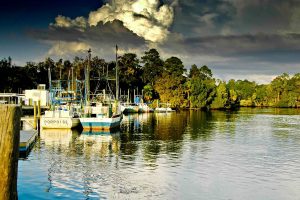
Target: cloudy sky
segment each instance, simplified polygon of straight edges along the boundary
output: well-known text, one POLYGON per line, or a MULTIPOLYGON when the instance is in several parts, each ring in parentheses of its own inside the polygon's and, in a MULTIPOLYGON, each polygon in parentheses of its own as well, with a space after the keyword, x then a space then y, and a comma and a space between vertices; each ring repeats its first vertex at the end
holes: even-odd
POLYGON ((231 78, 252 80, 262 83, 270 81, 276 76, 285 72, 292 74, 300 72, 300 0, 145 0, 114 0, 110 1, 90 0, 45 0, 41 1, 29 0, 6 0, 0 4, 0 58, 11 56, 15 64, 22 65, 27 61, 36 61, 43 60, 47 57, 71 59, 76 55, 85 57, 87 48, 92 48, 93 54, 112 61, 114 45, 118 43, 121 53, 133 52, 141 56, 146 49, 157 48, 164 59, 173 56, 181 57, 187 69, 193 64, 209 66, 216 77, 226 80, 231 78))

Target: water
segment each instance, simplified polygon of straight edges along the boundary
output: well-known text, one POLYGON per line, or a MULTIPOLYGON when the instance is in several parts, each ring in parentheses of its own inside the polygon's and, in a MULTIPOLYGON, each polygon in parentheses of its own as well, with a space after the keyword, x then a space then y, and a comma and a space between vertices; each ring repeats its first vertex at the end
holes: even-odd
POLYGON ((41 137, 27 159, 19 161, 19 176, 18 185, 19 199, 188 199, 269 199, 300 199, 300 114, 298 110, 286 109, 243 109, 237 112, 229 112, 215 111, 206 113, 198 111, 162 114, 125 115, 120 132, 112 134, 94 134, 65 131, 47 131, 41 133, 41 137))

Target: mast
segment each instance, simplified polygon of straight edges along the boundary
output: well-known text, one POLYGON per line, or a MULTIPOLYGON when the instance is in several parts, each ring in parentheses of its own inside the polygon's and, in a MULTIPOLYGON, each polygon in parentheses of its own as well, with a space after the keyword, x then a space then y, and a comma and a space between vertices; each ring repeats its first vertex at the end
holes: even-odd
POLYGON ((85 101, 87 107, 90 103, 90 72, 91 56, 91 49, 89 49, 88 52, 88 63, 86 68, 85 77, 85 101))
POLYGON ((119 86, 118 71, 118 47, 116 44, 116 100, 120 99, 119 98, 119 86))
POLYGON ((52 82, 51 77, 51 70, 49 66, 48 70, 48 74, 49 84, 49 97, 50 107, 52 104, 52 89, 51 80, 52 82))

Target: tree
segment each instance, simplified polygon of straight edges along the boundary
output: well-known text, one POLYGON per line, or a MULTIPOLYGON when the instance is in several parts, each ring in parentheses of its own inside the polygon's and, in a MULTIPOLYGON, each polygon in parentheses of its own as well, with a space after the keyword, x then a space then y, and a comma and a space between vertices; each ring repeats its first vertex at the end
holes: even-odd
POLYGON ((139 64, 139 59, 138 59, 136 54, 131 53, 127 53, 125 54, 119 58, 119 74, 120 84, 123 88, 124 89, 129 89, 129 88, 133 89, 137 86, 143 87, 141 85, 140 73, 141 75, 141 68, 139 64))
POLYGON ((199 77, 196 77, 191 80, 191 90, 190 95, 191 107, 194 108, 208 108, 212 101, 215 95, 215 79, 203 80, 199 77))
POLYGON ((155 83, 154 88, 158 93, 161 101, 164 103, 170 103, 172 107, 181 107, 186 104, 185 94, 184 87, 185 78, 182 76, 175 76, 174 74, 170 74, 167 72, 163 72, 163 74, 159 77, 155 83))
POLYGON ((206 66, 201 67, 200 69, 195 65, 193 65, 190 72, 190 78, 188 86, 190 106, 192 108, 208 108, 212 101, 214 97, 215 93, 215 87, 216 87, 214 78, 213 80, 212 78, 212 74, 210 69, 206 66))
POLYGON ((171 57, 167 59, 164 64, 164 69, 170 74, 171 74, 175 76, 182 76, 183 74, 186 70, 185 68, 184 70, 184 66, 182 62, 179 58, 175 57, 171 57))
POLYGON ((199 77, 204 80, 205 79, 211 79, 213 75, 211 69, 210 69, 205 65, 203 66, 199 69, 199 73, 200 71, 199 77))
POLYGON ((216 96, 212 102, 212 104, 210 106, 211 109, 222 109, 229 108, 228 92, 226 88, 226 83, 224 82, 220 82, 218 86, 216 88, 216 96))
POLYGON ((145 84, 151 83, 149 84, 154 85, 154 83, 158 77, 162 74, 163 70, 163 61, 162 61, 158 52, 156 49, 150 49, 150 50, 145 52, 145 55, 141 58, 144 65, 142 69, 143 69, 143 72, 142 77, 145 84))
POLYGON ((143 93, 144 100, 147 102, 151 101, 153 98, 154 93, 153 88, 150 84, 148 84, 144 86, 143 93))

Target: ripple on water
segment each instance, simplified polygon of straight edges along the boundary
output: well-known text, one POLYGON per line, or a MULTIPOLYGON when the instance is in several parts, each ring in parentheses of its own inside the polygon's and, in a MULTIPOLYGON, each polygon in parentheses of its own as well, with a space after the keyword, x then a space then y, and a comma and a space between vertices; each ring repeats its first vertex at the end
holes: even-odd
POLYGON ((19 199, 187 199, 294 199, 300 195, 300 136, 299 132, 300 124, 300 115, 287 115, 287 111, 247 109, 236 112, 184 112, 160 115, 153 114, 125 116, 122 125, 121 132, 112 134, 100 135, 87 135, 74 132, 54 132, 41 133, 41 137, 27 160, 19 160, 19 180, 18 185, 19 199))

